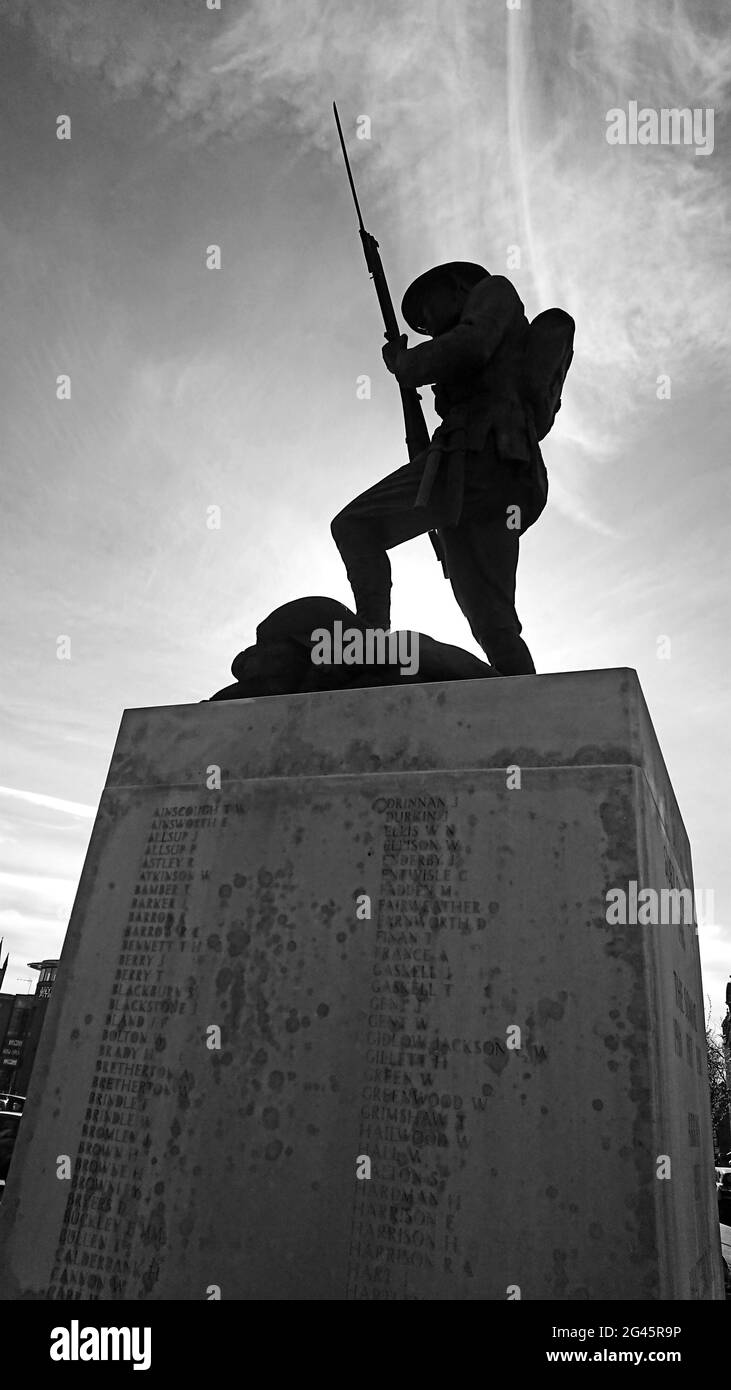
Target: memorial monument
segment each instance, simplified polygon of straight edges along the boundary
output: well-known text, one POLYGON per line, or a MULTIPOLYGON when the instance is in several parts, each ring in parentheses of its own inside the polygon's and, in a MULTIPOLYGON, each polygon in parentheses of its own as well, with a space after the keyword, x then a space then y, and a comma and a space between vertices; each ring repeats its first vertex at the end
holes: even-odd
POLYGON ((688 841, 634 672, 612 670, 249 698, 125 712, 87 855, 0 1216, 3 1299, 478 1300, 670 1300, 722 1298, 697 938, 692 922, 638 922, 637 891, 693 889, 688 841), (617 891, 629 906, 617 920, 617 891))
POLYGON ((0 1296, 6 1299, 183 1300, 670 1300, 723 1298, 706 1072, 704 1020, 689 845, 635 673, 624 669, 537 676, 514 607, 519 537, 544 510, 548 485, 538 443, 552 426, 573 349, 573 319, 557 308, 529 323, 513 285, 472 262, 450 262, 419 276, 403 298, 405 320, 433 341, 409 350, 398 326, 375 243, 358 211, 361 239, 385 319, 385 361, 401 387, 409 462, 339 512, 332 526, 355 595, 356 611, 318 595, 276 609, 231 666, 235 681, 201 704, 125 711, 89 846, 0 1215, 0 1296), (491 663, 417 632, 390 633, 390 547, 428 531, 475 637, 491 663), (432 382, 442 423, 429 439, 416 387, 432 382))

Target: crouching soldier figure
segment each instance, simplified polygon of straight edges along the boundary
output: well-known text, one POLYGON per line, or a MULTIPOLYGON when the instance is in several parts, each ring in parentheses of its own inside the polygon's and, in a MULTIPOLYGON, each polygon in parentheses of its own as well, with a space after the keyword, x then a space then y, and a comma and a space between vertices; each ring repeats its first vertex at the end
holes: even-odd
POLYGON ((403 388, 432 384, 436 410, 442 420, 431 441, 405 465, 356 498, 332 521, 332 534, 344 562, 355 599, 358 621, 368 627, 389 629, 391 573, 387 550, 428 531, 459 605, 488 661, 504 676, 536 672, 514 605, 520 536, 539 518, 547 502, 548 481, 538 442, 547 433, 560 402, 560 389, 572 356, 573 320, 561 310, 549 310, 530 325, 518 294, 509 280, 472 263, 452 262, 429 270, 409 286, 402 303, 403 318, 416 333, 431 336, 431 341, 408 349, 404 337, 383 347, 384 362, 403 388))

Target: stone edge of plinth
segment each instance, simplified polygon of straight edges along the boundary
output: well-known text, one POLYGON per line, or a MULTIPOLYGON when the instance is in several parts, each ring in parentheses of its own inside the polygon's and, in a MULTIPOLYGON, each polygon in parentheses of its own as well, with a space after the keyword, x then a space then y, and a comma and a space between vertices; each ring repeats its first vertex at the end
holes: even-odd
POLYGON ((188 790, 206 786, 200 769, 224 764, 227 782, 385 773, 409 775, 439 771, 490 771, 517 764, 523 768, 570 768, 609 765, 641 768, 664 825, 673 820, 684 842, 683 858, 690 862, 688 839, 636 671, 628 666, 495 679, 356 688, 347 690, 251 698, 246 700, 125 708, 104 786, 108 795, 133 788, 168 786, 188 790), (240 754, 232 755, 231 730, 241 731, 240 754))

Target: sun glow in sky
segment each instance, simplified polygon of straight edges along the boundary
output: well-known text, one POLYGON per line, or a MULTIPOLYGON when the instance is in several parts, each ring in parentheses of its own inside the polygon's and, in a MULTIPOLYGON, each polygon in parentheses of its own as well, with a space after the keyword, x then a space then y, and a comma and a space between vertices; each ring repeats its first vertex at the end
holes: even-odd
MULTIPOLYGON (((352 598, 328 525, 345 502, 404 461, 398 392, 379 359, 382 328, 364 265, 332 120, 331 100, 338 100, 368 228, 377 236, 397 304, 407 282, 434 261, 472 258, 513 279, 530 316, 556 303, 577 319, 576 352, 559 421, 544 447, 550 482, 549 508, 523 542, 517 605, 539 672, 628 666, 637 669, 692 844, 696 885, 715 894, 715 920, 700 926, 705 988, 718 1019, 731 963, 728 833, 728 567, 731 299, 728 261, 730 28, 723 0, 540 0, 509 12, 503 0, 408 0, 396 7, 367 0, 223 0, 220 12, 197 0, 158 5, 142 0, 4 0, 0 3, 3 179, 2 209, 3 629, 3 769, 0 778, 0 929, 12 954, 5 990, 19 988, 29 960, 58 955, 123 707, 197 702, 229 682, 229 664, 269 610, 305 592, 352 598), (636 101, 649 107, 715 108, 715 150, 702 158, 690 147, 610 146, 605 139, 607 110, 636 101), (222 269, 206 270, 206 246, 221 245, 222 269), (71 400, 56 400, 56 376, 71 376, 71 400), (70 115, 72 139, 56 140, 58 114, 70 115), (356 379, 372 376, 371 400, 356 398, 356 379), (370 140, 356 139, 356 116, 370 117, 370 140), (70 638, 71 660, 57 659, 58 637, 70 638), (221 507, 221 529, 207 527, 210 506, 221 507), (520 248, 521 268, 507 270, 509 247, 520 248)), ((425 537, 393 552, 393 623, 477 650, 425 537)))

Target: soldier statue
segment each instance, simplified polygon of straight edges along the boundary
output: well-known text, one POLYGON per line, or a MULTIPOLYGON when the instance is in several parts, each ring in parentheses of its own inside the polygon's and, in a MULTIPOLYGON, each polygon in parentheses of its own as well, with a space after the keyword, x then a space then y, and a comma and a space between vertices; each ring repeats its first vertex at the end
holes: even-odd
POLYGON ((449 262, 426 271, 408 287, 402 301, 402 315, 414 332, 432 339, 410 349, 398 323, 375 238, 365 230, 337 109, 333 109, 359 224, 359 233, 385 325, 384 362, 398 382, 404 416, 408 462, 349 503, 330 524, 355 597, 356 614, 328 597, 308 596, 284 605, 259 624, 256 643, 237 655, 231 668, 237 683, 218 692, 213 699, 255 698, 260 694, 305 693, 356 685, 527 675, 536 673, 514 604, 520 539, 547 506, 548 482, 540 447, 561 405, 561 389, 573 355, 574 321, 564 310, 552 307, 529 323, 520 298, 509 279, 472 262, 449 262), (391 548, 427 532, 474 637, 488 658, 489 666, 468 653, 421 634, 421 670, 397 672, 382 659, 358 658, 352 666, 329 661, 314 669, 314 644, 320 630, 348 623, 348 633, 384 636, 390 630, 391 548), (417 388, 429 384, 433 387, 435 408, 442 421, 430 439, 417 388))
POLYGON ((522 389, 529 325, 521 299, 508 279, 469 262, 450 262, 427 271, 410 285, 402 301, 403 318, 416 333, 431 335, 431 341, 409 349, 403 336, 383 346, 384 363, 406 389, 432 383, 436 410, 442 421, 427 448, 346 506, 332 522, 332 534, 343 559, 355 599, 358 620, 368 626, 389 628, 391 575, 387 550, 426 532, 434 533, 456 599, 476 640, 492 664, 502 675, 522 675, 536 672, 514 604, 520 536, 539 518, 547 502, 548 484, 533 411, 522 389))
POLYGON ((391 577, 388 550, 427 531, 472 632, 497 675, 535 674, 535 667, 514 606, 520 536, 539 518, 547 502, 548 481, 539 443, 549 431, 561 402, 561 389, 573 355, 574 320, 560 308, 547 310, 530 323, 512 282, 472 262, 451 262, 429 269, 409 286, 402 300, 402 315, 413 331, 432 340, 409 349, 396 318, 376 239, 365 229, 337 108, 333 103, 338 134, 357 215, 365 259, 379 301, 385 328, 384 362, 400 386, 409 462, 360 495, 337 515, 330 526, 354 594, 358 624, 367 628, 389 628, 391 577), (417 388, 429 384, 433 387, 435 408, 442 421, 430 441, 417 388))

